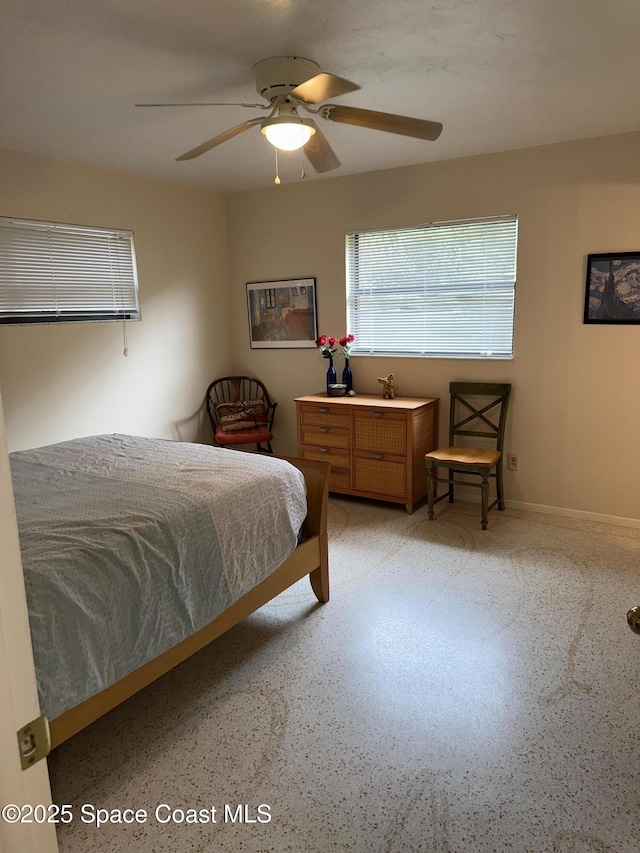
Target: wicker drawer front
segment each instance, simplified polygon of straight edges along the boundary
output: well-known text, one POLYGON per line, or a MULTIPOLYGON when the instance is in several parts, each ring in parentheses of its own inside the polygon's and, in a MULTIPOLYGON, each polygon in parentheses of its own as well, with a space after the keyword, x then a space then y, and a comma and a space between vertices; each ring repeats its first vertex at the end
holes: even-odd
POLYGON ((345 469, 348 473, 350 466, 350 454, 348 450, 332 449, 325 445, 321 447, 302 446, 301 451, 302 458, 331 462, 332 469, 345 469))
POLYGON ((330 476, 330 491, 351 491, 351 473, 348 471, 336 471, 333 467, 330 476))
POLYGON ((327 447, 349 449, 350 445, 350 432, 348 430, 325 426, 302 426, 300 434, 302 443, 306 445, 317 445, 327 447))
POLYGON ((354 456, 353 463, 353 488, 359 491, 403 498, 406 493, 406 462, 387 458, 378 459, 367 456, 354 456))
POLYGON ((353 418, 353 429, 354 433, 353 442, 354 450, 406 455, 406 417, 402 414, 387 412, 366 411, 364 412, 355 412, 353 418))
POLYGON ((324 406, 310 406, 301 406, 300 411, 300 422, 301 426, 310 425, 330 426, 349 429, 350 425, 350 416, 348 410, 337 410, 336 407, 324 406))

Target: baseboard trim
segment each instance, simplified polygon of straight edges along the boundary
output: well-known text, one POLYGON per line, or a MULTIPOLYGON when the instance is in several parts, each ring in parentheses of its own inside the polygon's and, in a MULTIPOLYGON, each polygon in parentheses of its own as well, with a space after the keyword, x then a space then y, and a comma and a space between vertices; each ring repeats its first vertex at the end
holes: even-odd
POLYGON ((542 505, 519 501, 505 500, 506 507, 528 511, 583 520, 620 526, 640 529, 640 519, 629 518, 584 511, 570 509, 561 507, 542 505))
MULTIPOLYGON (((640 529, 640 519, 622 517, 593 512, 570 509, 561 507, 537 504, 527 502, 505 499, 505 505, 507 509, 511 508, 525 511, 576 519, 631 528, 640 529)), ((457 498, 473 503, 480 504, 480 496, 477 490, 467 489, 460 483, 455 492, 457 498)), ((490 497, 490 502, 494 500, 496 494, 492 491, 490 497)), ((497 512, 496 508, 492 512, 497 512)))

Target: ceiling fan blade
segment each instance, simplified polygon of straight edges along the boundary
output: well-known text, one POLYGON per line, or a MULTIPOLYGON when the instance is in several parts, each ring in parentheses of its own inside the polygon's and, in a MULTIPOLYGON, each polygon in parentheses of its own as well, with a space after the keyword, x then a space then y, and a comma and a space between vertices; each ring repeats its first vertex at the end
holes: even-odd
POLYGON ((325 72, 320 72, 297 86, 289 93, 293 98, 309 104, 314 104, 358 90, 360 86, 344 78, 325 72))
POLYGON ((339 105, 327 105, 321 109, 321 115, 332 121, 427 140, 434 141, 439 137, 442 130, 442 123, 358 108, 339 105))
POLYGON ((193 159, 232 138, 242 133, 263 120, 260 118, 254 118, 235 126, 205 142, 195 148, 176 158, 177 161, 181 161, 193 159))
POLYGON ((135 104, 134 107, 180 107, 203 106, 234 106, 254 108, 267 109, 271 108, 271 104, 256 104, 240 103, 218 102, 192 102, 188 103, 153 103, 135 104))
POLYGON ((316 125, 316 131, 304 147, 304 153, 316 172, 321 173, 327 172, 340 167, 341 163, 324 135, 316 125))

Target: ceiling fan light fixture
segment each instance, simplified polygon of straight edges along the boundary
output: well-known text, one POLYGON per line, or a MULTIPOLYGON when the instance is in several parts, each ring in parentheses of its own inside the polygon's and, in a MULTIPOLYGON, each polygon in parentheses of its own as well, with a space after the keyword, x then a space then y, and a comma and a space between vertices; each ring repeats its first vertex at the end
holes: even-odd
POLYGON ((305 119, 290 115, 267 118, 261 124, 261 131, 272 145, 281 150, 292 151, 302 148, 316 131, 315 122, 310 119, 305 119))

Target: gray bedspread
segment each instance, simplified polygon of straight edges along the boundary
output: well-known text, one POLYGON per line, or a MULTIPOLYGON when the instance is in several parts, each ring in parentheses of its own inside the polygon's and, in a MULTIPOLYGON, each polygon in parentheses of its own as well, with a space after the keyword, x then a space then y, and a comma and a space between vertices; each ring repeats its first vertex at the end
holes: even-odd
POLYGON ((295 467, 279 459, 206 446, 120 435, 90 437, 11 454, 10 459, 41 710, 51 719, 105 688, 202 627, 277 568, 293 552, 306 511, 305 480, 295 467))

